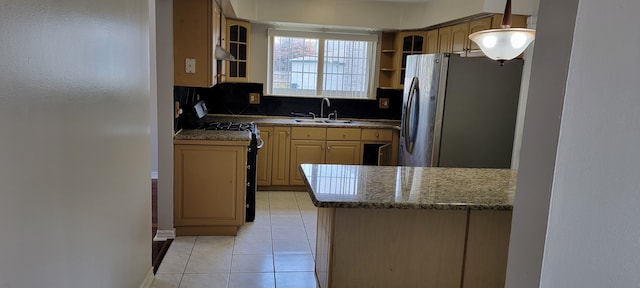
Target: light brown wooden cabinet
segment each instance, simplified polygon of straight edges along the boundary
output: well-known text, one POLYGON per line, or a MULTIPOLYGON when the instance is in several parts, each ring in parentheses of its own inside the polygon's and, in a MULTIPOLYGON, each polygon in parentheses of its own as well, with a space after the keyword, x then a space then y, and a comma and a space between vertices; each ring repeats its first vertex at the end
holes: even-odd
POLYGON ((226 48, 236 59, 232 61, 225 61, 226 70, 226 74, 225 82, 248 82, 250 53, 249 52, 250 42, 251 24, 246 21, 235 19, 226 19, 226 48))
POLYGON ((239 226, 244 223, 245 208, 247 150, 247 144, 233 141, 203 141, 182 140, 174 142, 174 224, 177 236, 188 235, 236 235, 239 226), (225 165, 216 165, 216 163, 225 163, 225 165))
POLYGON ((210 0, 193 0, 189 1, 173 1, 173 31, 174 69, 174 85, 178 86, 201 87, 210 87, 215 85, 217 70, 215 58, 213 56, 214 43, 218 36, 219 24, 214 21, 214 10, 215 4, 210 0))
POLYGON ((304 181, 299 171, 300 164, 333 164, 356 165, 361 163, 360 156, 361 158, 360 149, 361 143, 358 141, 333 141, 311 140, 291 140, 291 160, 290 185, 304 185, 304 181))
POLYGON ((304 185, 304 181, 299 171, 299 165, 304 163, 311 164, 338 164, 353 165, 361 163, 360 142, 360 128, 329 128, 307 127, 292 127, 290 178, 290 185, 304 185))
POLYGON ((435 29, 427 31, 426 38, 426 53, 429 54, 438 53, 438 42, 439 34, 437 29, 435 29))
POLYGON ((289 185, 289 172, 291 144, 290 138, 291 130, 289 127, 273 127, 273 134, 272 161, 271 172, 271 185, 289 185))
POLYGON ((258 150, 257 161, 257 185, 262 186, 267 186, 271 185, 272 171, 272 160, 273 162, 272 153, 273 147, 272 142, 273 132, 273 128, 269 127, 259 129, 261 138, 264 143, 261 149, 258 150))
POLYGON ((452 26, 447 26, 449 27, 445 27, 438 29, 438 48, 439 46, 438 52, 441 53, 451 53, 452 51, 452 26))
POLYGON ((455 25, 451 26, 451 53, 465 54, 467 49, 469 30, 469 22, 464 22, 466 23, 462 23, 455 25))
POLYGON ((320 164, 325 163, 325 148, 326 142, 323 140, 291 140, 291 148, 290 181, 289 185, 304 185, 304 181, 299 171, 299 165, 304 163, 315 164, 320 164))
MULTIPOLYGON (((487 17, 475 20, 469 22, 469 28, 468 33, 469 35, 476 32, 491 29, 491 25, 492 19, 495 17, 487 17)), ((480 49, 475 42, 471 41, 467 35, 467 41, 468 45, 465 47, 469 51, 476 51, 480 49)))
POLYGON ((361 155, 360 151, 361 143, 358 141, 326 141, 327 148, 325 162, 327 164, 335 164, 352 165, 356 165, 361 164, 361 155))
POLYGON ((375 129, 319 127, 290 127, 275 126, 271 127, 260 127, 261 135, 264 139, 264 133, 270 132, 269 141, 265 140, 265 148, 259 150, 258 161, 258 185, 265 189, 287 189, 287 186, 294 186, 305 185, 299 170, 299 165, 304 163, 321 164, 334 164, 357 165, 362 164, 363 158, 364 145, 377 145, 375 149, 382 148, 373 155, 378 158, 372 165, 394 165, 397 161, 398 139, 398 131, 391 129, 375 129), (268 171, 270 171, 270 182, 266 180, 268 171), (260 159, 270 159, 271 165, 264 162, 269 161, 260 159), (271 153, 271 157, 265 154, 271 153))

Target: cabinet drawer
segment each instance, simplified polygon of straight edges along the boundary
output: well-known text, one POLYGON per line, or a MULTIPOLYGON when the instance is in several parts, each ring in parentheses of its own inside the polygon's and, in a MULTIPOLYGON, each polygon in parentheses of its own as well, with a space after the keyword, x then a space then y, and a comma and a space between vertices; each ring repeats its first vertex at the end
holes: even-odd
POLYGON ((291 139, 310 140, 326 140, 326 128, 308 127, 293 127, 291 130, 291 139))
POLYGON ((392 130, 388 129, 362 129, 362 140, 371 141, 392 141, 392 130))
POLYGON ((327 140, 360 140, 361 134, 360 136, 361 130, 362 129, 356 128, 327 128, 327 140))

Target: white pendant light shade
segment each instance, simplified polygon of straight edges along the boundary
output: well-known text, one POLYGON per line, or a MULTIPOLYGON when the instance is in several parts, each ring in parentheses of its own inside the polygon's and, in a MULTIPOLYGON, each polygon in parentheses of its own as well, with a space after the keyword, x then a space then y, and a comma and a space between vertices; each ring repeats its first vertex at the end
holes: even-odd
POLYGON ((503 61, 513 59, 522 53, 535 38, 535 30, 520 28, 505 28, 501 29, 497 29, 485 30, 473 33, 468 37, 477 44, 486 56, 494 60, 503 61))

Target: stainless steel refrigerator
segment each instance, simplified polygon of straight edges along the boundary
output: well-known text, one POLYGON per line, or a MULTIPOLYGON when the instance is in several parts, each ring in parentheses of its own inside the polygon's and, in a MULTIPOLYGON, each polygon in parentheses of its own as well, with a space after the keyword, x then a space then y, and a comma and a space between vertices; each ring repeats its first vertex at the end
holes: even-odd
POLYGON ((510 168, 523 61, 520 59, 506 61, 502 67, 498 62, 484 57, 463 57, 453 54, 421 54, 407 56, 403 97, 403 110, 399 150, 399 164, 405 166, 416 166, 504 168, 510 168))

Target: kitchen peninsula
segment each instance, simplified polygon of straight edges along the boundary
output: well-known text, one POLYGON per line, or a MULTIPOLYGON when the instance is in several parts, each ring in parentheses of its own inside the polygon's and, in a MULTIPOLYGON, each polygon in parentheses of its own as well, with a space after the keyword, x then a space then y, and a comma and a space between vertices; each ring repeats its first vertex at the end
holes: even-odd
POLYGON ((314 205, 318 208, 318 217, 315 271, 320 287, 504 287, 516 172, 506 169, 395 167, 302 164, 300 168, 314 205))

